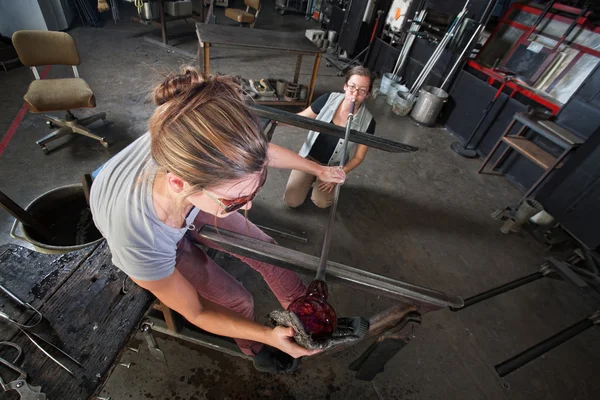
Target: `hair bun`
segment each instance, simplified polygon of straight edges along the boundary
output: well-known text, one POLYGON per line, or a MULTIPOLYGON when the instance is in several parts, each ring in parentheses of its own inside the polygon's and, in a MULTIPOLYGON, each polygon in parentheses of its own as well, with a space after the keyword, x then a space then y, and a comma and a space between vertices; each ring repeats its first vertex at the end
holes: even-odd
POLYGON ((156 86, 153 93, 153 99, 155 104, 159 106, 171 100, 195 85, 207 81, 206 76, 193 67, 184 67, 180 74, 171 74, 166 77, 163 82, 156 86))

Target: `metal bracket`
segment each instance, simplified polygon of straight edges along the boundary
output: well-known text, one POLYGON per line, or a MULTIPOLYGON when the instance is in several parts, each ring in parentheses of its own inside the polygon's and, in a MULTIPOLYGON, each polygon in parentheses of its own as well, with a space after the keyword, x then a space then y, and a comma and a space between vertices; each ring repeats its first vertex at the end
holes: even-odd
POLYGON ((153 334, 152 329, 153 323, 148 321, 144 321, 141 328, 142 334, 148 345, 149 350, 153 357, 160 361, 164 362, 166 365, 166 359, 163 352, 159 347, 153 334))
POLYGON ((408 314, 400 324, 381 335, 360 357, 350 364, 349 369, 356 372, 356 378, 363 381, 370 381, 374 379, 376 375, 384 371, 385 366, 399 351, 405 347, 414 336, 414 329, 421 324, 421 317, 419 313, 414 312, 408 314))

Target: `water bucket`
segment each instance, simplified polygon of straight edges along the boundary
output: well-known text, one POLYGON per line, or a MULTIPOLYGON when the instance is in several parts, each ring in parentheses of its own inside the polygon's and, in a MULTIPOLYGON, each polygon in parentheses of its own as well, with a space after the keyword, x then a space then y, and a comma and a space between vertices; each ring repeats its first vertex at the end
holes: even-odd
POLYGON ((90 210, 87 204, 82 186, 77 184, 61 187, 48 191, 31 202, 25 209, 44 225, 49 227, 56 235, 49 243, 35 231, 28 227, 23 225, 16 220, 13 224, 10 234, 13 238, 31 243, 38 252, 48 254, 60 254, 78 250, 103 240, 102 236, 93 223, 90 210), (23 237, 17 233, 18 227, 22 231, 23 237))
POLYGON ((397 97, 398 93, 408 94, 409 90, 406 86, 402 85, 398 82, 392 82, 389 87, 388 92, 388 96, 386 100, 386 103, 392 106, 393 106, 394 103, 397 97))
POLYGON ((390 73, 384 73, 381 82, 379 93, 383 94, 387 94, 389 89, 392 82, 399 82, 401 78, 393 79, 393 75, 390 73))
POLYGON ((415 121, 424 125, 430 126, 434 125, 443 105, 448 100, 448 93, 439 88, 431 86, 424 86, 419 92, 419 96, 417 101, 413 108, 410 116, 415 121))
MULTIPOLYGON (((404 116, 408 115, 413 107, 415 100, 415 98, 409 99, 409 95, 408 91, 405 92, 401 91, 397 91, 393 97, 394 101, 392 105, 392 110, 395 114, 400 116, 404 116)), ((387 95, 391 98, 392 96, 387 95)))

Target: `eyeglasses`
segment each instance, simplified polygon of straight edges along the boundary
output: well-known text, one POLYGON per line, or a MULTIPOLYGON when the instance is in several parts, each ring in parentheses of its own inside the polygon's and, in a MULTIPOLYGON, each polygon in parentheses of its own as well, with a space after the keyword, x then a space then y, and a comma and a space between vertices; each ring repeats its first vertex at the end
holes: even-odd
POLYGON ((359 95, 366 95, 368 92, 368 90, 362 89, 357 88, 355 85, 351 84, 347 84, 347 86, 348 90, 352 93, 358 92, 359 95))
POLYGON ((219 205, 222 209, 221 214, 225 214, 233 212, 238 210, 254 199, 262 188, 266 181, 267 173, 266 169, 265 172, 258 187, 252 194, 234 199, 230 199, 218 198, 205 189, 202 190, 205 194, 219 205))

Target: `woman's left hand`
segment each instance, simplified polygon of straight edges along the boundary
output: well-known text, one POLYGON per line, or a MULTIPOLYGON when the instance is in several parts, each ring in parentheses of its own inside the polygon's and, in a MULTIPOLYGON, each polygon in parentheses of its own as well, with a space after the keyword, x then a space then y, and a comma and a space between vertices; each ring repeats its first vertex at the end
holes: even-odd
POLYGON ((330 167, 322 166, 321 170, 317 176, 321 182, 326 182, 342 184, 344 183, 346 178, 346 174, 342 168, 338 166, 336 167, 330 167))
POLYGON ((327 193, 331 193, 334 189, 336 187, 336 183, 320 182, 318 185, 318 189, 323 192, 327 193))

